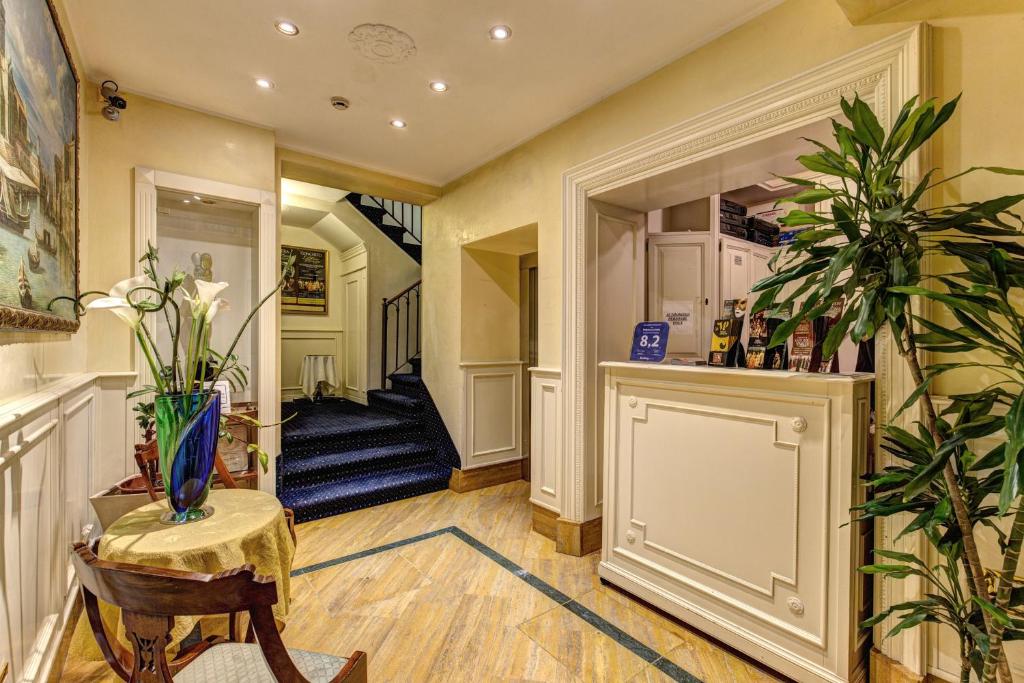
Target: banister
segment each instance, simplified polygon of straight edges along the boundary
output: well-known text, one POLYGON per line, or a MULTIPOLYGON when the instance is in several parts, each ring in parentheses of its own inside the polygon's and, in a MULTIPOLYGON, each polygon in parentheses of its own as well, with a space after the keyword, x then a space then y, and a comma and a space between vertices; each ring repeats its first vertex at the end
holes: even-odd
POLYGON ((390 304, 394 302, 400 298, 414 289, 418 288, 421 284, 423 280, 418 280, 394 296, 389 299, 384 299, 384 305, 390 304))

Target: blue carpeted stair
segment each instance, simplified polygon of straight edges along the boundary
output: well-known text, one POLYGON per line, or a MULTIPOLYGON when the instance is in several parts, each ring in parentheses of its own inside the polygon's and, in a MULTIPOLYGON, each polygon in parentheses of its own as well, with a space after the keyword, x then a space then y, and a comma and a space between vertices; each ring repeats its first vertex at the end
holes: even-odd
POLYGON ((368 391, 369 407, 341 399, 326 399, 319 403, 298 400, 282 405, 282 416, 297 415, 282 427, 282 456, 278 458, 278 495, 284 506, 292 509, 300 523, 447 488, 452 466, 458 466, 458 455, 419 374, 419 361, 414 360, 411 374, 392 375, 392 389, 368 391))

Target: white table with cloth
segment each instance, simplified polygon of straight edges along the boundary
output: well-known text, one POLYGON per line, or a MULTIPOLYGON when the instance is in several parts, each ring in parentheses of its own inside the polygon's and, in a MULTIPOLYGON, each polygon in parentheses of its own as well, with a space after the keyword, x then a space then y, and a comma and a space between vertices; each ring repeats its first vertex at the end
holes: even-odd
POLYGON ((322 384, 328 386, 333 391, 338 385, 335 359, 335 355, 306 355, 303 360, 300 382, 304 394, 311 399, 317 392, 318 387, 322 384))

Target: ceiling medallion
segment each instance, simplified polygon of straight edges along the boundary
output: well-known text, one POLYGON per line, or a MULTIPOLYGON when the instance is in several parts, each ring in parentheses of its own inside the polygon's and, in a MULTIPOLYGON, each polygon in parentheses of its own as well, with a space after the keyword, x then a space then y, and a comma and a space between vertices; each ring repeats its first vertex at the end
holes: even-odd
POLYGON ((363 24, 356 27, 349 33, 349 40, 353 46, 363 57, 376 62, 394 64, 401 62, 416 54, 416 46, 411 36, 392 26, 381 24, 363 24))

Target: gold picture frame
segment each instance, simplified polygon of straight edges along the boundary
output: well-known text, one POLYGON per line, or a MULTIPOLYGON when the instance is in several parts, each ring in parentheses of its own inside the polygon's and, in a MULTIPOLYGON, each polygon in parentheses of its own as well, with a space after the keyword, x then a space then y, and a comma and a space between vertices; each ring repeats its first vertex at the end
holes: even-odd
POLYGON ((281 312, 285 314, 312 315, 329 315, 329 254, 326 250, 299 246, 281 245, 281 258, 282 268, 291 256, 295 256, 294 271, 290 277, 286 279, 281 292, 281 312))
MULTIPOLYGON (((66 86, 59 93, 17 92, 7 94, 13 101, 29 101, 34 110, 48 110, 35 101, 40 96, 57 98, 59 122, 46 121, 57 130, 65 130, 71 120, 71 140, 47 141, 51 144, 19 149, 18 140, 8 140, 5 149, 13 150, 13 158, 3 160, 8 183, 18 190, 4 196, 13 197, 11 206, 0 207, 0 243, 7 266, 4 270, 5 290, 0 299, 0 330, 75 333, 80 325, 78 310, 69 298, 77 298, 80 290, 80 79, 55 7, 50 0, 23 0, 30 15, 42 14, 44 45, 30 44, 36 53, 32 57, 59 55, 54 48, 59 42, 64 63, 48 64, 66 86), (28 168, 39 169, 34 173, 17 172, 30 155, 39 163, 29 163, 28 168), (65 299, 51 306, 52 300, 59 296, 65 299)), ((26 56, 12 53, 3 61, 7 69, 19 69, 26 56)), ((33 128, 33 121, 26 117, 23 128, 39 143, 39 132, 33 128)), ((0 50, 6 53, 9 47, 5 36, 0 36, 0 50)), ((6 26, 16 19, 6 17, 6 7, 0 4, 6 26)), ((4 73, 5 81, 14 82, 12 74, 4 73)))

